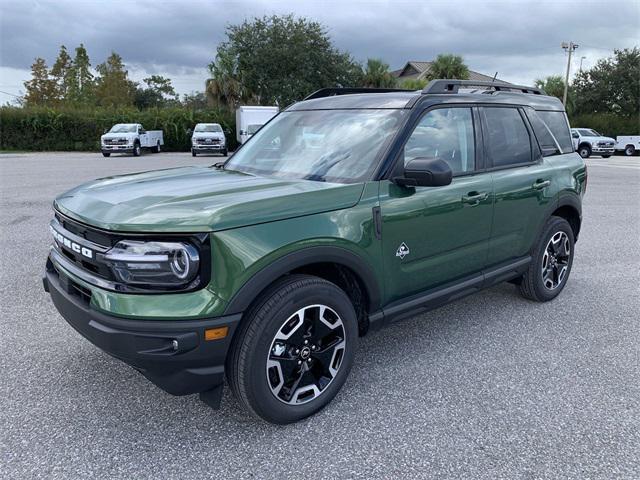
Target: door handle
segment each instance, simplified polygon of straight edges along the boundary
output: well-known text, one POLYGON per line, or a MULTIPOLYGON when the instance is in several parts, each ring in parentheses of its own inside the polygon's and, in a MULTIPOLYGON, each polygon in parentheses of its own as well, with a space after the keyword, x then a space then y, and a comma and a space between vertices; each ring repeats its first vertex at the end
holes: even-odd
POLYGON ((532 186, 534 189, 539 190, 547 187, 550 186, 551 182, 550 180, 545 180, 537 179, 532 186))
POLYGON ((482 201, 486 200, 488 197, 488 193, 484 192, 478 192, 474 191, 462 196, 462 202, 474 206, 478 205, 482 201))

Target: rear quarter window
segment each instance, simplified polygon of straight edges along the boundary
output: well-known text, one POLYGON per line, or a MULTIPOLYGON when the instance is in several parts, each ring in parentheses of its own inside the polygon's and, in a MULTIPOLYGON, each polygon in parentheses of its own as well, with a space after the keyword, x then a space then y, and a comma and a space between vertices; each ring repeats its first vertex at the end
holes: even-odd
POLYGON ((538 115, 545 123, 557 141, 563 153, 570 153, 574 151, 571 138, 569 126, 566 115, 563 111, 537 111, 538 115))

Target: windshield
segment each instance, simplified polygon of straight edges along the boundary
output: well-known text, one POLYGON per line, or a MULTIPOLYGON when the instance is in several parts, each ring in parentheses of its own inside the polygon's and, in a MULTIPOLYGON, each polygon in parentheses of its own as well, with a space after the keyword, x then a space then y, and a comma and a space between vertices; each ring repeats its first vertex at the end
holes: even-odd
POLYGON ((247 134, 252 135, 258 131, 262 126, 262 124, 252 124, 247 126, 247 134))
POLYGON ((216 124, 197 124, 195 128, 195 132, 214 132, 221 133, 222 131, 220 125, 216 124))
POLYGON ((405 110, 380 110, 319 110, 283 112, 255 134, 225 165, 226 169, 261 175, 342 183, 352 183, 366 179, 375 167, 377 154, 398 129, 405 110))
POLYGON ((590 129, 580 129, 579 131, 582 136, 593 137, 597 136, 601 136, 599 133, 594 130, 590 129))
POLYGON ((115 124, 108 133, 133 133, 137 132, 137 125, 133 124, 115 124))

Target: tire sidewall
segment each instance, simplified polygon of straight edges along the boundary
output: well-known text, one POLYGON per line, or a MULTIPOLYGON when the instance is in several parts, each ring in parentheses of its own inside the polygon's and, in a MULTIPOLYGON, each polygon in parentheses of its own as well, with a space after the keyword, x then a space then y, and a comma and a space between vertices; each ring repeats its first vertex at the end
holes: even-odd
POLYGON ((631 146, 629 146, 625 148, 624 152, 626 156, 633 156, 635 153, 635 148, 631 146))
POLYGON ((532 260, 533 263, 534 277, 533 287, 541 300, 547 301, 552 299, 559 295, 565 287, 571 273, 575 250, 575 241, 572 229, 567 221, 558 217, 553 217, 545 229, 532 260), (542 260, 547 245, 551 238, 560 231, 564 232, 569 237, 571 251, 567 271, 560 285, 553 290, 547 289, 544 285, 542 277, 542 260))
POLYGON ((591 149, 588 147, 580 147, 578 151, 580 155, 582 158, 586 158, 590 157, 591 153, 591 149), (583 150, 586 153, 584 154, 583 155, 583 150))
POLYGON ((353 364, 358 337, 358 327, 356 315, 349 299, 338 287, 328 282, 306 286, 287 296, 258 318, 252 319, 262 321, 259 334, 254 337, 254 341, 241 347, 247 349, 249 371, 245 373, 246 390, 249 394, 248 400, 255 412, 266 420, 281 424, 292 423, 315 413, 328 404, 342 387, 353 364), (289 405, 276 398, 269 387, 266 372, 266 361, 273 340, 277 332, 288 318, 301 308, 317 304, 325 305, 333 309, 342 319, 345 331, 346 346, 343 359, 337 375, 317 399, 301 405, 289 405))

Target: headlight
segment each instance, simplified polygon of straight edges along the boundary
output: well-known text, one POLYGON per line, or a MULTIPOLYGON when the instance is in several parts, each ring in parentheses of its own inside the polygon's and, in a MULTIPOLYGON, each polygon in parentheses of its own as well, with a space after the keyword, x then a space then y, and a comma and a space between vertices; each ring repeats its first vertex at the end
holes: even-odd
POLYGON ((199 272, 199 252, 191 243, 178 242, 121 240, 103 256, 104 260, 119 281, 129 285, 145 285, 154 287, 176 287, 189 288, 196 279, 199 272))
POLYGON ((592 143, 591 141, 593 147, 598 146, 598 141, 592 141, 592 143))

